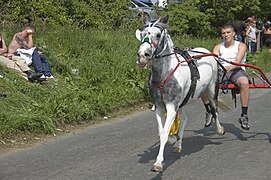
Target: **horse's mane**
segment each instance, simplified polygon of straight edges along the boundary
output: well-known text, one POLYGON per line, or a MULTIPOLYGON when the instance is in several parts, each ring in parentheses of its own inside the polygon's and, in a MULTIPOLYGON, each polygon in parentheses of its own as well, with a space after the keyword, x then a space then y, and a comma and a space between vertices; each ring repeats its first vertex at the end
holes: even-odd
MULTIPOLYGON (((167 24, 160 22, 153 21, 152 23, 151 21, 151 26, 154 24, 163 28, 163 29, 167 29, 168 32, 171 32, 171 29, 168 24, 167 24)), ((145 24, 144 27, 148 27, 149 25, 150 24, 145 24)))
POLYGON ((163 24, 165 23, 158 22, 157 25, 161 26, 163 28, 168 30, 169 32, 170 30, 170 28, 168 24, 163 24))

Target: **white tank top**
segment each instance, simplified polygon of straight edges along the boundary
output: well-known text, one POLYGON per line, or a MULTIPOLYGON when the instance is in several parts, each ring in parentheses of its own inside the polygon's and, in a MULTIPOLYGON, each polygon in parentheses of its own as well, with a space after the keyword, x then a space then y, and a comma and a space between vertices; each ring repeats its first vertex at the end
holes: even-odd
POLYGON ((253 39, 256 38, 256 28, 255 28, 251 26, 249 27, 250 29, 249 36, 251 37, 248 38, 248 42, 255 42, 257 41, 253 39))
MULTIPOLYGON (((221 58, 226 59, 226 60, 232 62, 230 61, 235 62, 236 60, 236 59, 238 52, 238 48, 240 43, 239 41, 235 41, 233 46, 229 48, 227 48, 225 47, 225 43, 223 42, 220 44, 219 55, 221 58)), ((228 65, 232 65, 231 64, 224 61, 220 60, 221 64, 225 67, 230 66, 228 65)), ((246 61, 246 55, 245 55, 241 62, 241 63, 245 63, 246 61)), ((243 69, 245 68, 243 67, 242 67, 243 69)))

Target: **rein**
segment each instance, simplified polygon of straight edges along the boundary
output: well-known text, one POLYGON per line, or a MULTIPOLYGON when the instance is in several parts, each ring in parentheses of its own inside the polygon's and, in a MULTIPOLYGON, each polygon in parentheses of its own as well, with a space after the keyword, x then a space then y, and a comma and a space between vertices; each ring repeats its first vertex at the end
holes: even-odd
MULTIPOLYGON (((156 85, 154 86, 158 87, 161 95, 161 101, 163 101, 163 89, 167 81, 173 76, 177 69, 181 64, 182 63, 186 62, 187 63, 191 62, 193 60, 198 60, 202 58, 203 57, 212 56, 216 57, 215 60, 219 63, 223 70, 226 69, 223 66, 216 58, 218 58, 218 56, 216 54, 212 53, 207 53, 195 51, 190 51, 192 52, 201 53, 200 55, 196 55, 189 58, 188 58, 185 56, 182 57, 186 58, 185 60, 181 61, 178 55, 181 54, 182 56, 182 52, 180 49, 174 48, 174 52, 162 56, 164 57, 169 56, 173 54, 175 54, 176 60, 177 58, 178 63, 171 73, 169 74, 165 80, 164 79, 160 85, 156 85)), ((183 106, 188 100, 192 92, 184 99, 184 100, 181 106, 183 106)), ((187 50, 186 51, 187 53, 187 50)))
MULTIPOLYGON (((218 56, 217 54, 211 53, 207 53, 194 51, 190 51, 193 52, 202 53, 202 55, 199 55, 203 57, 209 56, 213 56, 217 59, 219 59, 228 63, 233 64, 231 65, 241 66, 248 67, 254 69, 255 69, 260 72, 261 78, 265 81, 270 85, 271 84, 270 82, 263 72, 260 68, 254 65, 248 64, 243 64, 230 61, 227 60, 218 56)), ((226 71, 223 65, 218 61, 217 61, 224 71, 225 73, 226 71)))
MULTIPOLYGON (((173 54, 175 54, 176 60, 177 58, 178 63, 171 73, 168 76, 165 80, 164 79, 160 85, 156 85, 159 89, 161 97, 161 101, 163 101, 163 89, 167 81, 173 76, 177 69, 181 64, 182 63, 186 62, 187 63, 191 62, 193 60, 197 60, 203 58, 201 57, 213 56, 218 58, 218 56, 216 54, 212 53, 206 53, 202 52, 192 51, 191 52, 201 53, 203 54, 193 56, 189 58, 182 61, 179 58, 178 54, 182 54, 181 53, 180 49, 174 48, 174 52, 169 54, 163 55, 163 57, 169 56, 173 54)), ((216 59, 217 62, 222 66, 223 70, 225 69, 220 62, 216 59)), ((188 95, 188 98, 185 98, 185 101, 187 101, 189 97, 188 95)), ((182 102, 182 104, 181 107, 183 104, 182 102)))
POLYGON ((260 76, 266 83, 267 84, 271 85, 270 81, 268 79, 259 67, 249 64, 243 64, 229 61, 220 57, 216 54, 212 53, 207 53, 198 51, 188 50, 187 51, 198 53, 202 53, 200 55, 196 55, 189 58, 185 60, 181 61, 178 56, 180 50, 176 48, 174 48, 174 52, 162 56, 156 57, 159 58, 169 56, 173 54, 175 54, 176 60, 177 58, 178 63, 171 73, 168 76, 160 85, 156 85, 159 89, 161 96, 161 101, 163 101, 163 88, 168 80, 173 76, 177 69, 181 64, 182 63, 186 62, 188 63, 192 61, 192 60, 196 60, 200 59, 204 57, 213 56, 225 73, 226 71, 226 69, 225 68, 218 59, 234 65, 239 66, 249 67, 255 69, 259 71, 261 76, 260 76))

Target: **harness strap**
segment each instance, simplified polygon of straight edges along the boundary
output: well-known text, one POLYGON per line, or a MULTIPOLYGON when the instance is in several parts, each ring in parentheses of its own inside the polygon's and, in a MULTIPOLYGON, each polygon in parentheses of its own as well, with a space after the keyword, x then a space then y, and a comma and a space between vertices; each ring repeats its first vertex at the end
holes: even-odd
MULTIPOLYGON (((223 75, 221 81, 221 90, 222 92, 220 93, 227 94, 229 90, 229 84, 233 84, 228 77, 227 75, 226 77, 226 73, 227 72, 223 71, 223 75)), ((239 89, 234 88, 232 89, 231 90, 232 99, 234 100, 235 107, 236 109, 236 102, 237 104, 236 95, 240 93, 239 90, 239 89)))
POLYGON ((238 93, 236 88, 235 88, 231 90, 232 98, 234 101, 235 107, 236 109, 236 104, 237 102, 236 97, 237 93, 238 93))
POLYGON ((161 97, 160 98, 163 102, 163 88, 167 81, 173 76, 175 72, 181 64, 181 63, 186 62, 188 63, 189 62, 193 59, 191 58, 187 60, 181 61, 179 58, 177 53, 175 52, 174 51, 175 56, 178 61, 178 63, 174 69, 164 81, 159 85, 157 85, 157 82, 152 82, 154 86, 159 88, 160 93, 161 97))
POLYGON ((163 88, 166 83, 173 75, 177 69, 183 62, 187 62, 190 69, 191 75, 191 84, 189 90, 180 107, 184 106, 188 101, 192 94, 192 98, 194 96, 195 88, 196 90, 197 81, 200 77, 197 67, 193 59, 187 52, 188 51, 183 51, 179 49, 177 52, 175 48, 175 54, 174 52, 176 58, 178 61, 178 63, 174 69, 164 81, 159 85, 158 86, 157 82, 152 82, 154 86, 159 87, 159 89, 161 97, 160 97, 163 102, 163 88), (178 56, 178 54, 182 55, 185 60, 183 61, 180 60, 178 56))
POLYGON ((188 53, 187 51, 184 51, 180 49, 176 51, 179 53, 180 53, 180 54, 185 60, 192 59, 192 61, 189 61, 187 62, 190 69, 191 77, 191 84, 188 92, 181 105, 179 106, 181 107, 185 105, 188 101, 191 96, 193 99, 197 83, 197 80, 200 79, 200 75, 197 67, 194 60, 192 58, 188 53))
POLYGON ((161 96, 161 100, 163 101, 163 88, 165 84, 173 75, 182 62, 180 61, 176 53, 175 54, 175 55, 178 61, 178 63, 174 69, 170 74, 159 86, 159 88, 161 96))

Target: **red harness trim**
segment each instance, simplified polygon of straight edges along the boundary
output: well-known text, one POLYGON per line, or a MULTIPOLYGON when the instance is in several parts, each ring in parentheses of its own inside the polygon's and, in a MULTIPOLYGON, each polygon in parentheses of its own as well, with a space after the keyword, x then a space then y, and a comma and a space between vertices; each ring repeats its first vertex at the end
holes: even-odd
MULTIPOLYGON (((174 52, 175 56, 178 61, 178 63, 174 69, 169 75, 160 85, 158 84, 154 84, 157 88, 158 86, 160 91, 161 97, 162 102, 163 100, 163 88, 166 83, 173 75, 177 69, 181 64, 181 63, 185 62, 189 62, 193 59, 195 58, 195 59, 204 57, 211 56, 218 58, 219 58, 217 54, 212 53, 197 55, 193 56, 190 58, 186 60, 181 61, 178 56, 178 53, 174 52)), ((232 62, 228 62, 231 64, 238 66, 243 66, 258 70, 260 72, 261 78, 267 82, 267 83, 271 85, 270 81, 267 78, 260 68, 256 66, 249 64, 244 64, 232 62)), ((265 84, 249 84, 249 87, 252 88, 270 88, 265 84)), ((228 88, 230 89, 237 88, 233 85, 235 84, 229 84, 228 88)), ((154 44, 155 46, 155 43, 154 44)), ((221 86, 220 87, 221 89, 221 86)))
POLYGON ((163 88, 166 83, 173 75, 177 69, 181 64, 181 63, 185 62, 189 62, 193 59, 191 58, 190 58, 186 60, 181 61, 179 58, 177 53, 176 52, 174 53, 176 58, 178 62, 178 63, 174 69, 164 81, 159 85, 158 86, 160 91, 161 97, 162 102, 163 100, 163 88))
POLYGON ((153 47, 157 47, 157 44, 153 41, 151 41, 151 44, 155 46, 153 47))
MULTIPOLYGON (((270 82, 262 71, 258 66, 256 66, 249 64, 244 64, 233 62, 229 62, 229 63, 237 66, 241 66, 248 67, 254 69, 255 69, 260 72, 260 74, 263 79, 264 80, 269 84, 271 85, 271 84, 270 82)), ((211 53, 209 54, 197 55, 202 57, 209 56, 213 56, 217 58, 219 58, 217 54, 211 53)), ((258 86, 254 86, 255 88, 258 86)), ((196 58, 196 56, 193 57, 196 58)), ((251 86, 252 88, 254 87, 252 86, 251 86)), ((260 86, 262 87, 261 84, 260 86)))
MULTIPOLYGON (((249 84, 249 88, 253 88, 251 89, 258 88, 268 88, 270 87, 265 84, 249 84)), ((228 84, 227 87, 229 89, 239 89, 239 87, 234 84, 228 84)), ((220 85, 220 88, 224 87, 222 86, 224 85, 220 85)))

